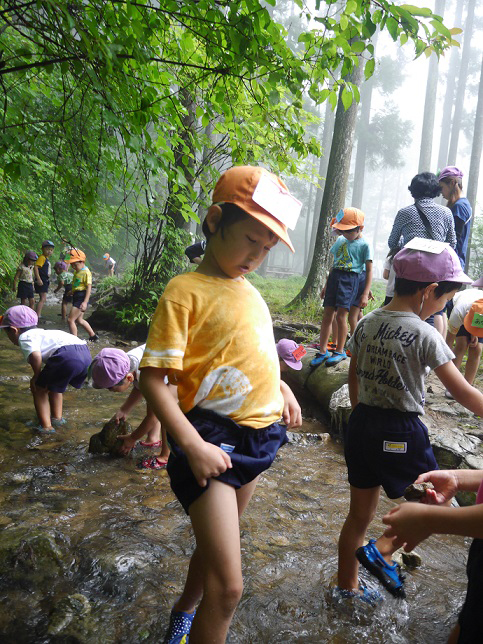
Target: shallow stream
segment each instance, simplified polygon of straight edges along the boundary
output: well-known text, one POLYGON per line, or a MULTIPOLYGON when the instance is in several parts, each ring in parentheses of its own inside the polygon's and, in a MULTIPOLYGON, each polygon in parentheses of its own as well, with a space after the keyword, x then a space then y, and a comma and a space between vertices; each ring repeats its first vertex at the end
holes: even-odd
MULTIPOLYGON (((19 352, 0 331, 0 630, 2 643, 58 642, 117 643, 162 642, 171 606, 181 590, 193 541, 188 520, 171 492, 166 472, 137 471, 135 464, 143 454, 137 450, 130 458, 116 459, 88 455, 88 440, 115 412, 127 396, 85 387, 78 391, 69 388, 63 400, 67 424, 51 436, 39 436, 25 424, 35 418, 29 388, 30 369, 19 352)), ((383 591, 385 602, 374 610, 351 600, 336 603, 329 590, 336 572, 337 538, 348 507, 348 488, 341 445, 314 437, 326 430, 315 422, 306 422, 301 430, 307 434, 283 448, 271 469, 263 477, 241 523, 245 584, 245 591, 230 631, 228 642, 245 644, 310 642, 431 643, 445 642, 464 595, 466 557, 469 540, 452 537, 432 537, 420 547, 424 565, 406 576, 407 601, 396 600, 383 591)), ((62 328, 57 315, 60 305, 45 307, 45 328, 62 328)), ((115 338, 105 333, 92 352, 114 343, 115 338)), ((374 522, 369 536, 378 536, 383 524, 374 522)), ((393 505, 383 497, 379 518, 393 505)), ((140 407, 131 417, 133 425, 144 417, 140 407)))

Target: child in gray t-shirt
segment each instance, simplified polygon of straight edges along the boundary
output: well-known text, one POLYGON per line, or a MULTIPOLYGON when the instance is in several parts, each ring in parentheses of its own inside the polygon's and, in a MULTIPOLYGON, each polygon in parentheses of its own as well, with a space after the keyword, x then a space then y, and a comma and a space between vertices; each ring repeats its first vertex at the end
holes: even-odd
POLYGON ((459 402, 479 415, 483 415, 483 395, 466 382, 452 361, 454 355, 438 332, 423 321, 435 312, 441 310, 462 284, 473 281, 462 271, 457 255, 452 249, 443 244, 439 254, 405 248, 394 257, 396 277, 394 298, 388 305, 367 315, 359 323, 349 345, 352 355, 349 373, 349 391, 353 410, 343 439, 351 494, 350 510, 342 529, 339 541, 338 591, 342 597, 360 597, 371 604, 381 599, 379 594, 358 584, 358 559, 395 597, 405 597, 404 587, 397 565, 391 560, 395 548, 391 539, 382 536, 363 546, 367 529, 376 512, 381 486, 390 498, 398 498, 422 472, 437 468, 426 428, 419 417, 424 411, 424 380, 427 368, 431 368, 459 402))

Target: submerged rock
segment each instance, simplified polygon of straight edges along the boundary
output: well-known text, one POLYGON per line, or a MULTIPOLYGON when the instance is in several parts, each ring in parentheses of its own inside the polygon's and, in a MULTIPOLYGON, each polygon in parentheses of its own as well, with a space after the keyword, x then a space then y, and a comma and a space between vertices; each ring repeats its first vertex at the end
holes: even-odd
POLYGON ((48 635, 57 635, 71 626, 73 621, 81 620, 91 613, 91 608, 89 600, 83 594, 74 594, 62 598, 56 605, 53 610, 49 620, 48 631, 48 635))
POLYGON ((121 421, 117 424, 113 418, 103 426, 101 431, 91 436, 89 443, 89 453, 96 454, 110 454, 111 456, 120 457, 125 455, 121 452, 122 441, 118 439, 118 436, 131 433, 132 429, 130 424, 125 421, 121 421))

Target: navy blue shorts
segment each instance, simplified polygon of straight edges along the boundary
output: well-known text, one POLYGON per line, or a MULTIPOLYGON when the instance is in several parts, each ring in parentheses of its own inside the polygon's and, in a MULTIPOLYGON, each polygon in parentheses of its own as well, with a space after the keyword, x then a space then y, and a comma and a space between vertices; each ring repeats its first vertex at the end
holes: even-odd
POLYGON ((84 289, 83 291, 79 291, 73 292, 72 305, 73 308, 80 308, 80 306, 83 302, 85 298, 86 291, 84 289))
MULTIPOLYGON (((461 326, 456 335, 456 337, 466 337, 468 341, 469 343, 471 339, 471 334, 467 331, 463 324, 461 326)), ((483 343, 483 337, 479 337, 478 340, 479 343, 483 343)))
POLYGON ((82 386, 92 359, 87 345, 66 345, 56 350, 48 359, 36 382, 36 386, 58 393, 64 393, 69 384, 78 389, 82 386))
POLYGON ((34 290, 33 283, 31 283, 20 280, 18 283, 17 297, 21 299, 29 299, 34 298, 34 290))
POLYGON ((352 306, 360 307, 359 306, 359 302, 361 298, 365 288, 366 278, 366 273, 367 272, 363 271, 362 272, 358 274, 358 288, 356 296, 353 301, 351 305, 352 306))
POLYGON ((64 303, 68 303, 72 302, 73 298, 72 289, 72 284, 66 284, 62 300, 64 303))
POLYGON ((472 644, 481 641, 483 630, 483 577, 482 573, 483 567, 483 539, 474 539, 470 547, 467 564, 467 571, 468 583, 467 592, 464 604, 459 616, 460 634, 458 640, 458 644, 472 644))
POLYGON ((389 498, 394 499, 402 496, 406 487, 415 481, 420 474, 438 468, 429 439, 427 429, 416 412, 404 412, 394 409, 384 409, 359 403, 353 410, 344 434, 344 450, 350 485, 363 489, 382 486, 389 498))
POLYGON ((359 288, 359 274, 351 271, 346 271, 336 268, 331 270, 327 282, 326 291, 323 304, 324 307, 344 308, 348 310, 354 304, 359 288))
MULTIPOLYGON (((191 422, 205 441, 220 447, 229 453, 233 467, 220 474, 216 479, 237 489, 250 482, 271 466, 279 448, 287 442, 286 428, 278 423, 274 423, 263 429, 255 429, 239 425, 229 418, 220 415, 212 411, 196 407, 186 414, 187 419, 191 422)), ((171 451, 167 466, 172 489, 187 514, 189 514, 189 506, 207 490, 210 482, 204 487, 199 486, 194 476, 184 453, 169 434, 168 440, 171 451)))
POLYGON ((43 284, 41 285, 35 283, 34 287, 35 291, 35 293, 39 294, 48 292, 49 288, 50 281, 47 279, 43 279, 43 284))

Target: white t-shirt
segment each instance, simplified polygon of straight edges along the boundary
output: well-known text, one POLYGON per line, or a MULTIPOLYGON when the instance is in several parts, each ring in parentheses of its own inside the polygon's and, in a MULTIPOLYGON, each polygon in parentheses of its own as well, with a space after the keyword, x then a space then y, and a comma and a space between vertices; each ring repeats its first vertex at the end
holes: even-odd
POLYGON ((40 351, 42 358, 44 364, 54 352, 61 347, 71 345, 87 345, 86 341, 80 339, 72 334, 58 330, 44 330, 39 328, 35 328, 25 332, 19 336, 19 345, 26 360, 28 360, 29 355, 36 351, 40 351))
MULTIPOLYGON (((127 355, 133 360, 135 369, 135 377, 133 385, 136 389, 139 389, 139 378, 140 374, 139 365, 143 356, 146 345, 147 344, 143 344, 127 352, 127 355)), ((165 384, 169 384, 168 378, 166 375, 164 379, 165 384)))
POLYGON ((384 262, 383 269, 389 271, 389 276, 387 280, 386 291, 386 297, 393 297, 395 288, 395 281, 396 275, 393 266, 393 257, 386 257, 384 262))
POLYGON ((106 259, 106 266, 109 268, 113 268, 115 266, 116 262, 111 256, 107 261, 106 259))
POLYGON ((450 315, 448 322, 448 331, 453 334, 456 334, 463 323, 465 317, 468 313, 472 305, 476 300, 483 299, 483 291, 473 288, 475 289, 470 289, 464 290, 456 294, 453 299, 454 307, 450 315))

